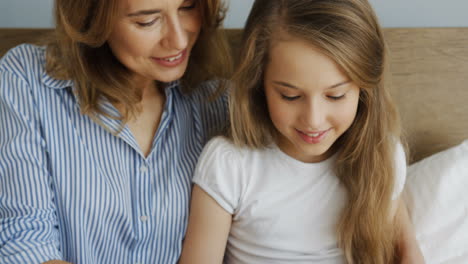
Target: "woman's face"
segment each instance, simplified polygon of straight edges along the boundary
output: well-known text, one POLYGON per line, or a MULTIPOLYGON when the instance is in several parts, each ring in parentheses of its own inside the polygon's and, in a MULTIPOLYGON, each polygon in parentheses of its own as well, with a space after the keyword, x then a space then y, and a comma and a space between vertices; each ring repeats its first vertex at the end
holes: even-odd
POLYGON ((108 40, 109 45, 113 53, 121 63, 129 69, 137 80, 169 82, 181 78, 186 70, 191 50, 195 43, 199 34, 201 26, 201 20, 198 1, 194 0, 123 0, 123 5, 115 26, 108 40))

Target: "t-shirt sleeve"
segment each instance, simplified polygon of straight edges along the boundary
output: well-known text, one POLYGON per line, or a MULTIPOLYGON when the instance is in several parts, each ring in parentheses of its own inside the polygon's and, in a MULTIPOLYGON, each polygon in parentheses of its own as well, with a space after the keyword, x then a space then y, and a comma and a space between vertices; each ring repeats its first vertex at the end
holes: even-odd
POLYGON ((240 200, 242 185, 239 154, 234 146, 226 139, 222 137, 215 137, 206 145, 200 157, 194 174, 193 181, 196 184, 209 195, 224 209, 230 214, 234 214, 240 200))
POLYGON ((392 196, 392 200, 394 200, 398 199, 404 188, 405 183, 406 179, 406 174, 407 168, 406 157, 404 149, 401 143, 399 141, 395 149, 395 176, 394 191, 392 196))

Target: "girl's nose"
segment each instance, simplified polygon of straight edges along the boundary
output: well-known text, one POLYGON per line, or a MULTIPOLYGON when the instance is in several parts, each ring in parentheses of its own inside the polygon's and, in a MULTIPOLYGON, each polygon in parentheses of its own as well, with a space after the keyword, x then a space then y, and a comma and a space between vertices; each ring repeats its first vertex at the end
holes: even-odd
POLYGON ((325 105, 320 104, 320 102, 312 101, 308 103, 307 104, 305 111, 304 109, 303 118, 303 122, 307 125, 307 129, 314 131, 318 130, 323 129, 323 124, 325 119, 326 112, 325 105))

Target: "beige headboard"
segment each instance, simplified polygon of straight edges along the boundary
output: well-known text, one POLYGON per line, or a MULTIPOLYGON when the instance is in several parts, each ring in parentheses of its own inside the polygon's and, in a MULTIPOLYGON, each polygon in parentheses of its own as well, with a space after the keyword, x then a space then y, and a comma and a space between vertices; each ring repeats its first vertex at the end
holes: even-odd
MULTIPOLYGON (((410 28, 406 29, 384 29, 390 51, 392 77, 391 82, 391 89, 399 108, 403 123, 404 132, 409 144, 412 162, 419 160, 434 153, 455 145, 468 138, 468 28, 410 28)), ((13 46, 25 42, 34 42, 42 35, 51 30, 35 29, 0 29, 0 57, 13 46)), ((240 30, 226 30, 232 47, 235 53, 238 45, 240 30)))

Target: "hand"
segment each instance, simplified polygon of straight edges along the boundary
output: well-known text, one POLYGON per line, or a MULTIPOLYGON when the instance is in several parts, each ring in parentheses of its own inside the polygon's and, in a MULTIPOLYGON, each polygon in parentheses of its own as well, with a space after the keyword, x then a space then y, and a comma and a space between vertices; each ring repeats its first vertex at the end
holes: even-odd
POLYGON ((396 224, 400 225, 400 232, 398 241, 398 245, 399 257, 397 263, 402 264, 424 264, 425 262, 422 252, 418 244, 415 234, 414 228, 409 215, 406 205, 402 199, 399 199, 398 204, 398 208, 395 217, 396 224))
POLYGON ((410 251, 412 252, 407 252, 410 254, 402 254, 401 257, 401 261, 398 263, 403 264, 425 264, 425 262, 424 257, 420 253, 419 249, 415 250, 410 251))

